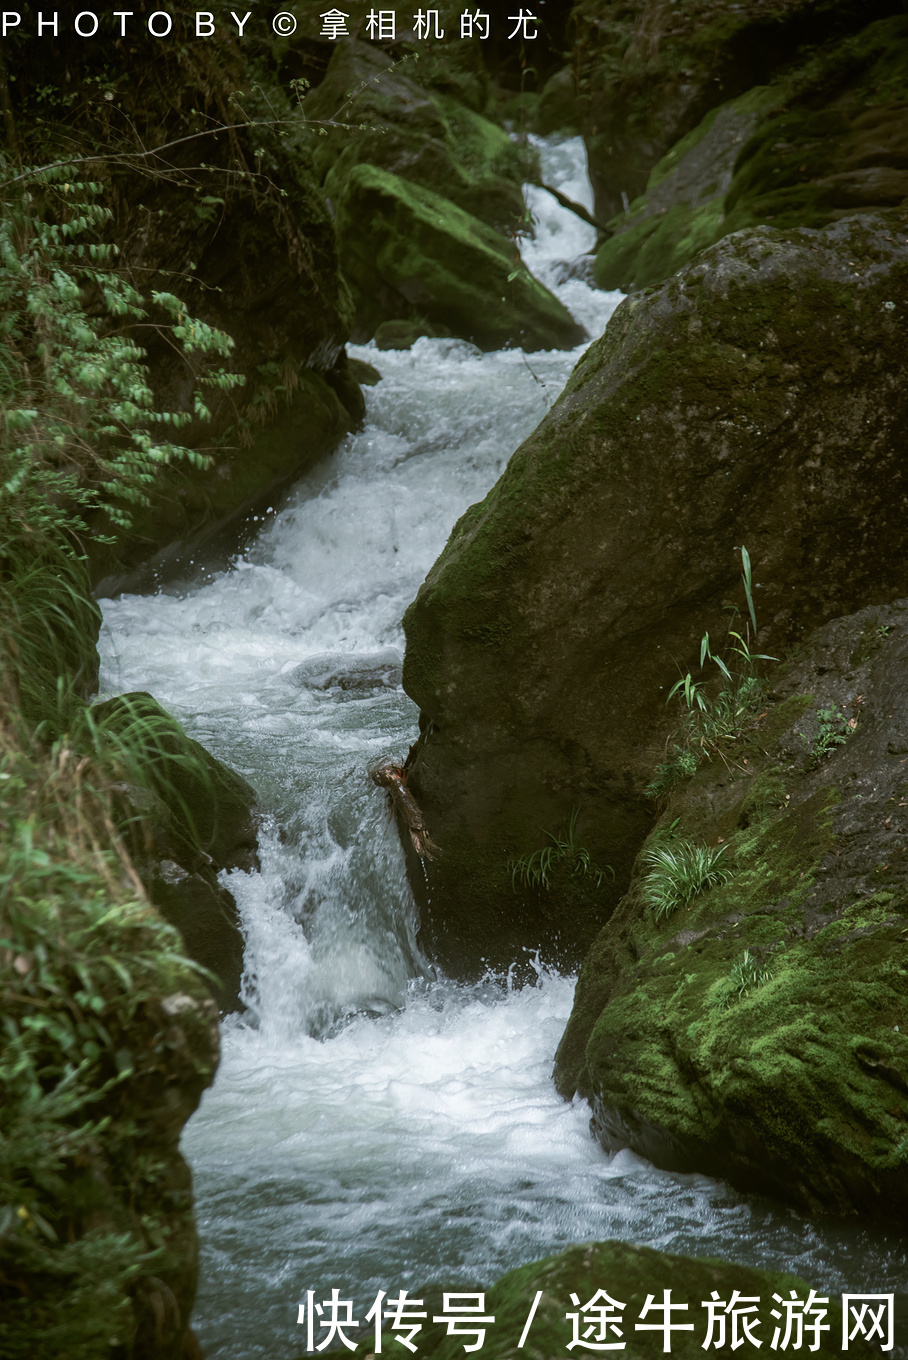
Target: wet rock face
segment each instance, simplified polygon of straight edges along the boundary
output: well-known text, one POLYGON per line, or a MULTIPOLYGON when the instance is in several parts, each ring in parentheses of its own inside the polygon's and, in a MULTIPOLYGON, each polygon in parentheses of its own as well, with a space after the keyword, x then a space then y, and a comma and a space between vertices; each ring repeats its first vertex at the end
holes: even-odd
POLYGON ((901 15, 873 23, 861 32, 828 45, 819 53, 809 50, 767 86, 759 86, 709 112, 699 125, 681 138, 651 171, 645 192, 606 225, 610 235, 597 252, 594 276, 601 287, 644 287, 662 281, 708 245, 737 230, 762 223, 779 226, 824 226, 847 214, 899 205, 908 195, 908 120, 905 115, 908 94, 908 20, 901 15))
POLYGON ((653 814, 642 794, 667 734, 666 695, 682 669, 696 664, 702 632, 724 636, 728 604, 740 605, 738 548, 745 543, 756 565, 757 605, 766 650, 774 654, 825 619, 908 591, 904 506, 908 483, 904 451, 908 251, 892 217, 850 219, 822 232, 757 229, 725 239, 656 291, 626 300, 577 367, 556 407, 517 453, 487 499, 464 514, 406 617, 405 687, 423 710, 422 735, 410 764, 409 783, 444 858, 411 876, 421 904, 426 945, 450 968, 479 971, 483 958, 506 966, 521 945, 542 948, 565 961, 586 947, 622 892, 653 814), (595 865, 613 868, 614 884, 571 875, 562 894, 515 891, 512 866, 564 826, 578 808, 577 835, 595 865))
POLYGON ((97 704, 92 711, 100 729, 133 755, 134 767, 124 764, 126 782, 122 785, 120 817, 125 826, 131 855, 153 903, 180 932, 186 953, 220 979, 215 995, 222 1010, 237 1010, 243 966, 243 942, 236 902, 217 877, 222 870, 249 871, 258 867, 256 797, 247 781, 186 735, 180 724, 147 693, 134 692, 97 704), (142 787, 129 779, 138 772, 142 787))
POLYGON ((594 1105, 594 1126, 606 1148, 630 1147, 667 1168, 724 1176, 742 1188, 772 1193, 808 1211, 904 1218, 908 1204, 908 753, 908 600, 889 607, 866 609, 821 628, 774 678, 755 719, 737 740, 674 790, 635 870, 628 893, 583 963, 573 1013, 557 1056, 556 1081, 565 1096, 579 1089, 594 1105), (724 848, 722 863, 729 877, 657 919, 651 899, 652 846, 677 847, 681 841, 724 848))
POLYGON ((511 344, 530 350, 575 347, 585 336, 584 329, 575 322, 561 303, 521 265, 515 245, 441 196, 375 167, 359 164, 347 176, 337 206, 337 226, 342 265, 357 297, 357 322, 370 335, 383 321, 415 314, 490 351, 511 344))

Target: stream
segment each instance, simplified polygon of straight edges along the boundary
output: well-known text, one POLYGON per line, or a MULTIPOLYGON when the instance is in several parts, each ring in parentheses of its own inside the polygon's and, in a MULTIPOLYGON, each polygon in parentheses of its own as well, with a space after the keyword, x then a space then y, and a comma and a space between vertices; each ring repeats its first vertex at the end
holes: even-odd
MULTIPOLYGON (((367 391, 367 423, 265 515, 253 544, 224 571, 204 565, 153 595, 103 600, 102 693, 147 689, 198 739, 250 779, 268 816, 261 840, 262 873, 229 875, 247 935, 246 1014, 223 1023, 220 1072, 184 1134, 183 1149, 194 1171, 203 1266, 194 1324, 208 1360, 287 1360, 305 1350, 305 1328, 296 1326, 297 1305, 309 1289, 325 1300, 336 1286, 362 1319, 379 1290, 416 1289, 429 1281, 486 1286, 512 1267, 585 1240, 617 1238, 669 1250, 794 1271, 824 1293, 897 1291, 908 1274, 905 1244, 883 1230, 809 1220, 704 1177, 665 1174, 627 1151, 608 1157, 589 1136, 589 1108, 560 1101, 550 1081, 554 1052, 570 1011, 574 981, 535 961, 536 985, 515 989, 502 977, 465 987, 440 975, 420 953, 401 851, 384 796, 368 779, 368 769, 381 758, 402 758, 416 735, 417 710, 400 688, 401 617, 461 513, 493 486, 512 452, 546 414, 581 353, 482 353, 462 341, 422 338, 408 351, 349 350, 379 368, 383 380, 367 391)), ((524 260, 596 337, 622 296, 595 291, 570 271, 594 245, 594 232, 541 189, 528 190, 537 236, 523 247, 524 260)), ((545 181, 592 208, 580 139, 540 141, 545 181)))

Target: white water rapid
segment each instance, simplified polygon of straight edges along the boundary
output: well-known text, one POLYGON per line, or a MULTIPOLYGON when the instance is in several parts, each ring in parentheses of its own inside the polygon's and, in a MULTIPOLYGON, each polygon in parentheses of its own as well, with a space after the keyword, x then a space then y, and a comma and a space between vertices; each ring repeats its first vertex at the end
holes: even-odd
MULTIPOLYGON (((701 1177, 663 1174, 627 1151, 609 1159, 589 1136, 587 1107, 562 1103, 549 1081, 554 1052, 570 1010, 574 981, 539 968, 538 985, 514 991, 495 981, 467 988, 435 975, 415 946, 412 902, 384 794, 366 778, 380 756, 403 756, 415 736, 417 711, 398 685, 403 613, 462 511, 485 494, 554 400, 581 352, 482 354, 463 342, 422 339, 408 352, 353 349, 384 375, 367 393, 367 423, 266 517, 255 543, 229 570, 199 573, 158 593, 104 601, 103 683, 106 694, 146 688, 175 713, 193 735, 250 779, 269 813, 260 874, 230 876, 247 935, 249 1013, 223 1025, 223 1056, 217 1079, 185 1133, 183 1148, 195 1172, 203 1273, 194 1323, 209 1360, 287 1360, 305 1350, 305 1329, 296 1326, 297 1303, 310 1288, 323 1300, 336 1285, 361 1319, 379 1290, 413 1289, 430 1281, 491 1283, 508 1269, 573 1243, 615 1237, 668 1249, 793 1270, 822 1290, 891 1291, 905 1275, 906 1252, 879 1232, 814 1224, 701 1177)), ((595 337, 621 297, 594 291, 568 271, 593 245, 594 232, 540 189, 528 195, 538 228, 523 257, 595 337)), ((580 140, 541 142, 545 179, 570 197, 592 207, 580 140)))

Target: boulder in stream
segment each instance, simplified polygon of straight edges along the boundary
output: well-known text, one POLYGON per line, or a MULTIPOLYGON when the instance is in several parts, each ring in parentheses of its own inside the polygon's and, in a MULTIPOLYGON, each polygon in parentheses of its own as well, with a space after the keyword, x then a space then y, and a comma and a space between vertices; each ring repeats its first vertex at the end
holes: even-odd
POLYGON ((324 652, 309 657, 289 673, 290 682, 297 687, 318 690, 368 691, 377 688, 394 688, 400 684, 402 655, 397 648, 390 647, 369 653, 324 652))
POLYGON ((533 165, 534 155, 468 102, 420 80, 422 64, 412 57, 397 61, 370 43, 344 38, 337 43, 323 79, 302 103, 307 120, 324 123, 324 135, 312 143, 316 170, 329 187, 360 163, 374 165, 441 195, 499 232, 514 230, 524 213, 522 185, 533 165))
MULTIPOLYGON (((734 1338, 738 1345, 779 1343, 786 1333, 785 1312, 780 1299, 807 1301, 812 1285, 791 1275, 717 1260, 702 1260, 617 1241, 585 1243, 510 1271, 485 1292, 485 1313, 490 1316, 482 1354, 494 1360, 514 1356, 530 1317, 525 1353, 542 1360, 569 1355, 578 1344, 605 1350, 604 1342, 629 1357, 656 1357, 667 1351, 690 1360, 703 1356, 705 1347, 730 1350, 734 1338), (723 1306, 711 1330, 705 1303, 713 1299, 729 1302, 736 1290, 739 1307, 748 1311, 734 1320, 735 1334, 723 1306), (665 1333, 664 1291, 670 1291, 672 1332, 665 1333)), ((809 1322, 805 1327, 805 1342, 817 1356, 841 1355, 844 1349, 867 1359, 876 1352, 859 1334, 843 1348, 840 1299, 815 1286, 822 1314, 816 1334, 809 1322)), ((444 1322, 426 1329, 421 1350, 432 1360, 457 1360, 463 1353, 463 1337, 445 1335, 444 1322)))
POLYGON ((793 67, 785 65, 769 85, 759 85, 711 110, 654 165, 643 194, 607 223, 609 238, 599 246, 594 275, 601 287, 643 287, 662 281, 703 249, 729 233, 764 222, 781 227, 822 226, 851 213, 895 206, 908 199, 908 18, 900 15, 870 23, 863 32, 831 43, 820 55, 809 51, 793 67))
POLYGON ((489 350, 515 344, 526 350, 573 348, 586 336, 564 307, 523 265, 516 245, 444 197, 381 168, 359 163, 343 177, 332 178, 341 264, 357 300, 357 323, 364 337, 373 335, 381 323, 417 317, 445 330, 489 350))
POLYGON ((776 675, 737 732, 710 740, 707 720, 688 722, 706 741, 687 745, 701 760, 691 779, 677 771, 662 800, 662 815, 637 860, 629 890, 583 962, 573 1012, 557 1055, 556 1081, 565 1097, 579 1091, 593 1102, 595 1128, 607 1150, 629 1147, 669 1170, 706 1172, 812 1212, 862 1214, 905 1221, 908 1202, 908 600, 868 608, 820 628, 776 675), (711 857, 716 870, 689 893, 694 855, 711 857))
POLYGON ((753 229, 728 237, 656 290, 626 299, 578 364, 562 395, 483 502, 466 511, 407 614, 404 686, 422 710, 420 738, 409 762, 408 782, 442 855, 410 874, 421 910, 424 946, 447 968, 473 976, 489 965, 505 968, 527 947, 567 965, 578 961, 624 891, 654 814, 644 793, 672 723, 664 701, 678 676, 696 663, 701 635, 724 636, 729 606, 742 608, 739 546, 747 545, 754 563, 762 649, 776 655, 828 618, 908 593, 908 470, 904 441, 908 405, 908 244, 896 212, 850 218, 824 230, 753 229), (547 883, 521 872, 554 843, 561 843, 561 878, 547 883))
POLYGON ((92 707, 91 714, 101 740, 112 747, 122 773, 118 812, 130 852, 151 899, 165 918, 180 930, 187 954, 212 972, 221 982, 215 993, 222 1009, 237 1009, 243 966, 243 942, 235 899, 217 878, 221 870, 251 870, 258 867, 256 797, 248 782, 184 733, 182 726, 147 693, 135 692, 104 701, 92 707))

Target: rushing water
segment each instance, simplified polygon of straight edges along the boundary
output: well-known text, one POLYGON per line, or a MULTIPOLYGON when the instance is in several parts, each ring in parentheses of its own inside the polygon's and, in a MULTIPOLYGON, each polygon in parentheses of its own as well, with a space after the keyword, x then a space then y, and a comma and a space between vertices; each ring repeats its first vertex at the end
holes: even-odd
MULTIPOLYGON (((430 1281, 491 1282, 509 1268, 575 1242, 609 1237, 796 1271, 819 1288, 877 1291, 897 1289, 906 1272, 906 1251, 879 1231, 812 1223, 700 1177, 663 1174, 628 1152, 607 1158, 589 1136, 587 1107, 558 1100, 550 1081, 553 1054, 569 1013, 574 982, 538 966, 538 985, 511 991, 501 979, 465 988, 435 974, 416 946, 412 902, 384 797, 366 774, 380 757, 403 755, 415 735, 416 711, 398 685, 402 615, 460 513, 493 485, 511 453, 551 406, 579 354, 480 353, 463 342, 422 339, 408 352, 352 351, 378 366, 384 379, 368 392, 367 426, 299 484, 285 505, 266 517, 253 547, 227 571, 199 573, 155 596, 105 601, 104 683, 107 693, 148 688, 201 740, 251 779, 268 814, 260 874, 230 876, 247 932, 247 1016, 224 1025, 222 1067, 183 1139, 194 1170, 202 1248, 202 1280, 195 1324, 210 1360, 282 1360, 304 1350, 296 1305, 306 1289, 325 1299, 337 1285, 362 1317, 378 1290, 413 1289, 430 1281)), ((541 190, 529 191, 538 229, 523 256, 594 336, 599 334, 620 296, 592 291, 571 268, 593 244, 593 232, 541 190)), ((546 179, 574 199, 591 206, 580 142, 543 145, 546 179)))

